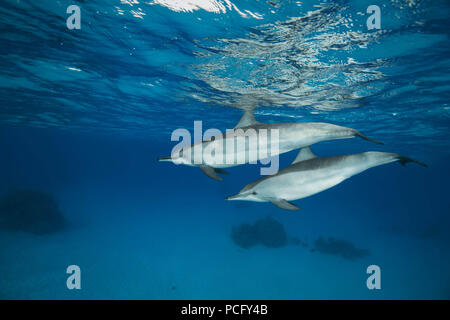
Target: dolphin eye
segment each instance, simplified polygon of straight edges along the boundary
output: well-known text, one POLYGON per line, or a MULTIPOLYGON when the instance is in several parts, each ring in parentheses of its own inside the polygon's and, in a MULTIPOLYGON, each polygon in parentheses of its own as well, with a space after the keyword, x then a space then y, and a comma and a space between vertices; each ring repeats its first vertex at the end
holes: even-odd
POLYGON ((252 193, 252 195, 256 195, 257 194, 254 190, 252 193))

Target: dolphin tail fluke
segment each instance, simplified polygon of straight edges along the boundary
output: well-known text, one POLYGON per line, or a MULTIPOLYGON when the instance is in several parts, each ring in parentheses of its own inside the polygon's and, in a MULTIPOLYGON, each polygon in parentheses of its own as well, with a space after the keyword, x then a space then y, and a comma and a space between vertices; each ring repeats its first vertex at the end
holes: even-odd
POLYGON ((359 137, 365 140, 375 143, 379 144, 384 145, 384 143, 374 139, 368 137, 359 132, 360 131, 354 130, 354 134, 359 137))
POLYGON ((209 177, 216 180, 221 181, 222 181, 222 177, 219 176, 218 173, 223 174, 227 174, 229 173, 224 170, 220 169, 211 167, 212 166, 204 165, 200 165, 200 168, 202 171, 204 173, 209 177))
POLYGON ((425 167, 428 167, 428 165, 420 161, 410 158, 404 156, 398 155, 397 158, 400 164, 404 166, 409 162, 414 162, 425 167))

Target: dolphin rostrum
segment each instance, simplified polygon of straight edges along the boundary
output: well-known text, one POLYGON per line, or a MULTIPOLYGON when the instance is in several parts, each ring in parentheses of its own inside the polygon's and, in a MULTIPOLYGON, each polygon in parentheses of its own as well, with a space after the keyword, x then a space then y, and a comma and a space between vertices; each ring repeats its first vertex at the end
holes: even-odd
POLYGON ((228 197, 225 200, 242 200, 260 202, 271 202, 278 207, 289 210, 299 210, 297 206, 289 202, 290 201, 307 197, 328 189, 355 175, 373 167, 397 161, 404 165, 408 162, 415 162, 426 167, 427 165, 419 161, 393 153, 379 152, 366 152, 355 154, 325 157, 316 157, 311 151, 309 147, 302 148, 292 164, 275 175, 264 177, 247 185, 236 195, 228 197))
POLYGON ((199 166, 204 173, 210 177, 217 180, 223 180, 217 173, 225 174, 227 172, 221 169, 251 162, 249 154, 255 154, 253 161, 261 160, 276 156, 296 149, 303 148, 322 141, 359 137, 366 140, 381 144, 383 143, 367 137, 354 129, 326 123, 315 122, 297 123, 269 123, 265 124, 257 122, 251 110, 247 110, 244 114, 238 124, 233 130, 227 131, 227 133, 240 131, 248 132, 252 131, 258 134, 263 131, 268 132, 272 135, 273 130, 277 132, 277 148, 271 146, 272 140, 263 139, 257 138, 257 142, 253 144, 246 142, 244 150, 238 150, 235 146, 236 135, 227 135, 215 136, 209 141, 204 141, 185 146, 182 151, 167 157, 160 157, 157 161, 166 161, 193 166, 199 166), (222 161, 212 163, 205 161, 203 150, 219 147, 221 157, 222 161), (224 160, 238 158, 243 156, 243 161, 238 161, 230 162, 224 160), (270 150, 270 154, 261 152, 261 150, 270 150), (226 147, 231 142, 232 147, 226 147), (200 161, 193 161, 193 159, 200 159, 200 161))

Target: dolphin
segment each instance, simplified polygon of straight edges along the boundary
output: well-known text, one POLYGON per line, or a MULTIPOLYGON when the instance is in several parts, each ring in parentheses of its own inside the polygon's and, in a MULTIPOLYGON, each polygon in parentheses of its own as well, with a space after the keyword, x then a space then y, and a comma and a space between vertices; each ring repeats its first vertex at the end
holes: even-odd
POLYGON ((259 123, 254 117, 253 110, 246 110, 240 121, 231 132, 236 132, 237 128, 247 132, 253 130, 258 133, 263 129, 270 133, 274 129, 278 129, 278 148, 271 147, 270 140, 265 141, 258 138, 256 145, 251 145, 246 143, 244 151, 239 151, 235 148, 226 148, 229 142, 233 142, 233 147, 237 137, 232 135, 215 136, 209 141, 198 142, 189 146, 184 147, 182 151, 167 157, 160 157, 157 161, 165 161, 192 166, 198 166, 208 176, 219 181, 223 179, 217 173, 225 174, 228 173, 221 168, 231 167, 250 162, 249 154, 251 153, 257 156, 253 161, 266 159, 269 157, 259 151, 265 148, 270 151, 272 157, 297 149, 307 147, 313 144, 323 141, 358 137, 379 144, 383 143, 365 136, 354 129, 327 123, 316 122, 294 123, 259 123), (221 158, 224 162, 212 163, 204 161, 202 150, 208 147, 218 147, 219 143, 223 154, 221 158), (244 161, 229 163, 224 159, 235 159, 243 154, 245 152, 244 161), (195 163, 194 159, 199 159, 202 161, 195 163), (226 141, 231 139, 235 141, 226 141))
POLYGON ((373 167, 397 161, 404 165, 409 162, 414 162, 426 167, 427 165, 419 161, 393 153, 379 152, 367 152, 345 155, 325 157, 316 157, 312 152, 308 146, 300 150, 293 163, 273 176, 267 176, 248 184, 236 195, 228 197, 225 200, 242 200, 260 202, 270 202, 283 209, 292 210, 300 209, 289 201, 307 197, 328 189, 355 175, 373 167))

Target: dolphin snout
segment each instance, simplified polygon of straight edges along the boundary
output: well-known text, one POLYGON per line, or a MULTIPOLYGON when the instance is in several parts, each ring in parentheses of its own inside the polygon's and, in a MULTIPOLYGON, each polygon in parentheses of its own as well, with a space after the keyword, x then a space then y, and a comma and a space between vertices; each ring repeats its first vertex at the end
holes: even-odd
POLYGON ((241 196, 238 194, 236 195, 234 195, 226 197, 225 200, 236 200, 241 196))
POLYGON ((160 161, 172 161, 172 160, 171 156, 166 156, 168 157, 158 157, 157 160, 160 161))

